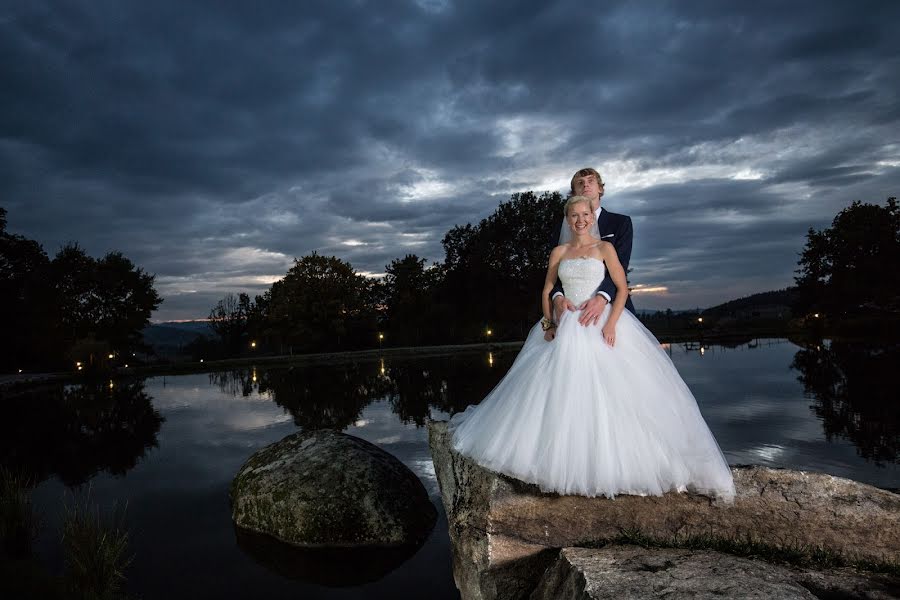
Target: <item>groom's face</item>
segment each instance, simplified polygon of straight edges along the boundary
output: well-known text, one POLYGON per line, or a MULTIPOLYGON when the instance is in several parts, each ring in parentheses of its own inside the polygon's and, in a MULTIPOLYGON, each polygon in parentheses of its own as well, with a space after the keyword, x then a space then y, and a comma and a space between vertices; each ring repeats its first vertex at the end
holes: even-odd
POLYGON ((596 177, 592 174, 575 178, 574 189, 575 195, 579 195, 584 196, 592 200, 598 200, 603 194, 603 184, 598 182, 596 177))

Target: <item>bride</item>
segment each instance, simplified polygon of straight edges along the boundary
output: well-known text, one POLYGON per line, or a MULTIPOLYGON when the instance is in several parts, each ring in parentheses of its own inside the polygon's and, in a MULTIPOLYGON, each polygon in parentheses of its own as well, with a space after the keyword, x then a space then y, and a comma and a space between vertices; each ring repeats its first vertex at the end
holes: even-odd
POLYGON ((452 417, 450 424, 453 448, 488 468, 539 486, 543 491, 587 496, 660 495, 669 491, 692 491, 731 501, 735 493, 729 466, 701 414, 694 397, 653 335, 624 307, 628 296, 625 274, 612 245, 593 236, 594 213, 587 197, 573 196, 565 204, 565 217, 573 239, 551 251, 543 295, 543 320, 532 329, 508 373, 480 404, 452 417), (579 311, 564 311, 558 324, 552 320, 549 292, 559 276, 568 297, 577 305, 590 298, 606 268, 618 288, 614 302, 606 306, 597 327, 578 324, 579 311))

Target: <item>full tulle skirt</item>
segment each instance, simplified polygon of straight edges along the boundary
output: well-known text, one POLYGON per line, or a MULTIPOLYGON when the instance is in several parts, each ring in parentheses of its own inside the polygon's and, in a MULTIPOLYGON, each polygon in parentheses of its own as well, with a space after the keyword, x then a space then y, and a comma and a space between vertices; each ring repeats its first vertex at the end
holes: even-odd
POLYGON ((734 486, 729 466, 700 412, 693 395, 654 336, 627 310, 617 322, 615 347, 608 346, 602 338, 601 327, 610 313, 608 305, 599 325, 584 327, 577 322, 578 312, 568 312, 562 317, 555 341, 545 342, 539 323, 533 327, 510 370, 481 403, 451 417, 452 447, 489 469, 538 485, 543 491, 577 495, 613 497, 618 494, 659 495, 671 491, 692 491, 730 501, 734 498, 734 486))

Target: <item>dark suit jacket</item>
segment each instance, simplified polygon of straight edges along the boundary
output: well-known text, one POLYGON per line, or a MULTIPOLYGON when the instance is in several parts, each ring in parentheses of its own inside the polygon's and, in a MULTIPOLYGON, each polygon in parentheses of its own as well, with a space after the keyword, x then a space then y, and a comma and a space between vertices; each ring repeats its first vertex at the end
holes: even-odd
MULTIPOLYGON (((597 224, 601 239, 612 243, 623 267, 627 273, 630 257, 632 251, 633 233, 632 220, 627 216, 602 209, 597 224)), ((617 288, 608 271, 599 286, 599 291, 607 292, 611 301, 615 299, 617 294, 617 288)), ((561 282, 558 280, 551 293, 551 298, 558 292, 564 292, 561 282)), ((635 310, 630 295, 624 306, 634 314, 635 310)))

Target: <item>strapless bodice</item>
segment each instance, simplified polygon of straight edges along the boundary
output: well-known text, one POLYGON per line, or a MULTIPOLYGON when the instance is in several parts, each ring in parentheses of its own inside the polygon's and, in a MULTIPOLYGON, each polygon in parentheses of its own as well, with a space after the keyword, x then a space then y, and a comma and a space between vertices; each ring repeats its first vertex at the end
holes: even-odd
POLYGON ((605 276, 605 265, 602 260, 590 257, 566 259, 561 260, 558 269, 558 275, 562 283, 566 297, 577 306, 591 297, 605 276))

